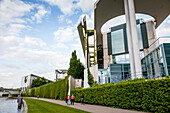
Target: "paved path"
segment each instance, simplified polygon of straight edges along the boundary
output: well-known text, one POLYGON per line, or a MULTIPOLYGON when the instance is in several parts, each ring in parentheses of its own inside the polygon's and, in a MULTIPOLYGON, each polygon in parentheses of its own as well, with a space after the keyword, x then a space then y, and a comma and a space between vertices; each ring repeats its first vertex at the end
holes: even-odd
MULTIPOLYGON (((55 100, 42 98, 39 98, 39 100, 47 101, 49 102, 58 104, 63 105, 65 106, 74 108, 79 109, 85 111, 87 111, 93 113, 145 113, 143 112, 128 110, 121 109, 108 107, 96 105, 92 105, 88 104, 82 105, 80 103, 76 103, 73 105, 68 105, 64 102, 66 101, 55 100)), ((37 98, 30 97, 30 98, 37 99, 37 98)))

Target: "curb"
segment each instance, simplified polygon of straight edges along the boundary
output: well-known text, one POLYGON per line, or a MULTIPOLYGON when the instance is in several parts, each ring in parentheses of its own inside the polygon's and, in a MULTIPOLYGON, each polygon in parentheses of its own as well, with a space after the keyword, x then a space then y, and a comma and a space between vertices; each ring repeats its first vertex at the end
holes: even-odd
POLYGON ((28 110, 27 105, 24 99, 23 102, 23 107, 24 105, 22 113, 27 113, 28 110))

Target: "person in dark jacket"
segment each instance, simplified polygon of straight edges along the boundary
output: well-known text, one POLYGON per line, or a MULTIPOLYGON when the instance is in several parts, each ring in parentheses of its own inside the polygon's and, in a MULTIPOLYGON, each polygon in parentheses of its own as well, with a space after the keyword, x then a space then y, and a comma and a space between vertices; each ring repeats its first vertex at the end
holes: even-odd
POLYGON ((18 109, 21 109, 22 108, 23 100, 21 96, 19 94, 18 97, 17 101, 18 105, 18 109))
POLYGON ((84 104, 84 95, 82 93, 81 100, 81 104, 84 104))

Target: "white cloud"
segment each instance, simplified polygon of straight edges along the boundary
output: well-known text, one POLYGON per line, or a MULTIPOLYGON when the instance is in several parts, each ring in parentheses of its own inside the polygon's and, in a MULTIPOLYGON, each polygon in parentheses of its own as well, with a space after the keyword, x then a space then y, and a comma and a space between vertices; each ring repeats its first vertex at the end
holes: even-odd
POLYGON ((63 28, 59 28, 55 33, 54 31, 55 40, 57 40, 59 42, 67 42, 75 40, 74 39, 77 35, 77 30, 75 26, 73 27, 67 26, 69 27, 63 28))
POLYGON ((9 26, 7 27, 4 28, 6 29, 2 29, 3 33, 2 31, 1 35, 5 35, 18 36, 21 32, 21 30, 28 29, 31 27, 21 24, 9 24, 9 26))
POLYGON ((96 0, 79 0, 78 4, 77 2, 77 7, 78 7, 84 12, 89 12, 93 10, 94 8, 94 2, 95 4, 96 0))
POLYGON ((61 23, 66 22, 68 24, 72 24, 72 20, 71 20, 67 18, 66 17, 65 15, 62 15, 58 16, 58 21, 61 23))
POLYGON ((21 77, 26 75, 30 74, 30 72, 29 74, 30 70, 21 70, 13 69, 15 70, 4 69, 0 69, 0 78, 1 82, 0 83, 0 87, 11 88, 20 88, 21 82, 21 77))
POLYGON ((94 4, 96 0, 41 0, 44 1, 50 4, 50 5, 54 5, 58 6, 58 7, 64 15, 70 15, 74 14, 76 9, 81 9, 83 13, 84 12, 88 12, 90 11, 94 8, 94 4))
POLYGON ((58 16, 59 23, 60 22, 64 22, 64 20, 65 16, 63 15, 62 15, 58 16))
POLYGON ((63 49, 66 50, 70 48, 66 45, 67 44, 61 43, 60 42, 56 44, 51 46, 52 49, 61 49, 59 50, 63 49))
MULTIPOLYGON (((16 65, 9 63, 6 63, 2 64, 2 65, 8 68, 20 69, 20 67, 16 65)), ((23 66, 23 65, 22 64, 22 66, 23 66)), ((7 75, 8 75, 8 74, 7 73, 7 75)))
MULTIPOLYGON (((7 37, 0 37, 0 56, 2 53, 2 55, 6 53, 7 52, 13 51, 14 50, 18 48, 21 48, 33 46, 39 46, 41 47, 46 46, 46 43, 41 40, 41 39, 28 36, 23 37, 25 38, 21 38, 14 36, 9 36, 7 37)), ((14 52, 16 52, 15 50, 14 52)))
POLYGON ((58 6, 59 9, 65 14, 70 15, 68 14, 73 14, 75 8, 75 4, 71 3, 75 0, 41 0, 44 1, 50 4, 50 5, 54 5, 58 6))
POLYGON ((37 8, 39 9, 37 13, 36 12, 35 17, 37 21, 37 23, 41 23, 42 21, 42 17, 49 13, 49 11, 48 11, 42 6, 38 6, 37 8))
POLYGON ((4 25, 15 22, 21 23, 26 22, 22 19, 19 18, 25 15, 29 12, 34 8, 34 5, 29 4, 25 4, 25 3, 19 0, 2 0, 1 2, 0 0, 1 5, 0 12, 0 17, 1 17, 0 21, 0 25, 4 25))
POLYGON ((34 38, 29 36, 26 36, 24 39, 26 45, 31 45, 29 46, 33 45, 38 46, 42 46, 40 47, 46 46, 46 43, 42 41, 42 40, 38 38, 34 38))
POLYGON ((156 30, 157 37, 170 36, 170 14, 164 21, 156 30))
POLYGON ((69 58, 60 52, 61 53, 57 52, 58 53, 48 50, 43 50, 43 48, 39 49, 38 48, 34 49, 27 46, 31 46, 32 48, 32 45, 41 47, 46 45, 47 44, 40 39, 27 36, 25 38, 13 37, 0 37, 0 58, 3 59, 9 60, 13 60, 21 62, 28 64, 35 64, 33 65, 39 64, 44 66, 44 67, 48 66, 50 67, 65 66, 63 65, 59 65, 62 64, 68 61, 69 58))
POLYGON ((72 22, 70 19, 66 19, 66 23, 69 24, 73 23, 72 22))
POLYGON ((0 72, 0 80, 4 82, 0 82, 0 86, 9 87, 20 87, 20 82, 21 77, 32 73, 35 74, 44 76, 52 80, 54 80, 55 76, 54 75, 54 70, 58 68, 63 68, 67 69, 68 64, 69 60, 68 53, 57 52, 55 51, 50 50, 46 50, 42 48, 31 48, 29 47, 36 46, 40 47, 45 46, 47 46, 45 42, 44 42, 40 39, 28 36, 22 38, 14 36, 11 36, 7 37, 0 37, 0 59, 2 62, 0 63, 1 67, 0 72), (14 78, 12 79, 6 79, 7 77, 10 78, 14 78))
POLYGON ((24 1, 16 0, 3 0, 1 1, 0 2, 1 6, 0 11, 0 29, 0 34, 1 36, 5 36, 12 35, 19 36, 19 35, 23 29, 28 30, 31 28, 27 25, 26 25, 28 22, 33 23, 33 22, 40 23, 42 22, 42 18, 48 14, 49 14, 50 11, 44 8, 44 6, 36 4, 26 3, 22 2, 24 1), (37 13, 36 11, 37 9, 37 13), (28 17, 29 16, 31 17, 28 17))

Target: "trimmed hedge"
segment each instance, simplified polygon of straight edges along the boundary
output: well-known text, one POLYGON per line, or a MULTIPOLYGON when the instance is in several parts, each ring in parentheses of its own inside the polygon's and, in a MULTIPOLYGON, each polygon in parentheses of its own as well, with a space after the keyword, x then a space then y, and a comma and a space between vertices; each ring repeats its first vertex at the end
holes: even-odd
POLYGON ((7 94, 2 94, 3 97, 7 97, 9 95, 7 94))
POLYGON ((30 96, 35 97, 38 95, 40 95, 38 96, 42 98, 46 98, 61 99, 65 99, 66 94, 67 96, 69 84, 68 83, 68 77, 70 76, 66 76, 65 79, 64 79, 51 83, 48 84, 40 87, 34 88, 31 89, 30 96))
POLYGON ((120 108, 129 109, 135 109, 141 111, 145 111, 161 113, 170 113, 170 78, 164 78, 166 79, 151 80, 143 81, 145 80, 134 81, 130 81, 114 84, 109 84, 101 86, 94 87, 83 89, 75 89, 71 90, 71 94, 75 94, 75 101, 80 101, 81 95, 83 94, 85 98, 86 103, 103 105, 107 106, 111 106, 120 108))

